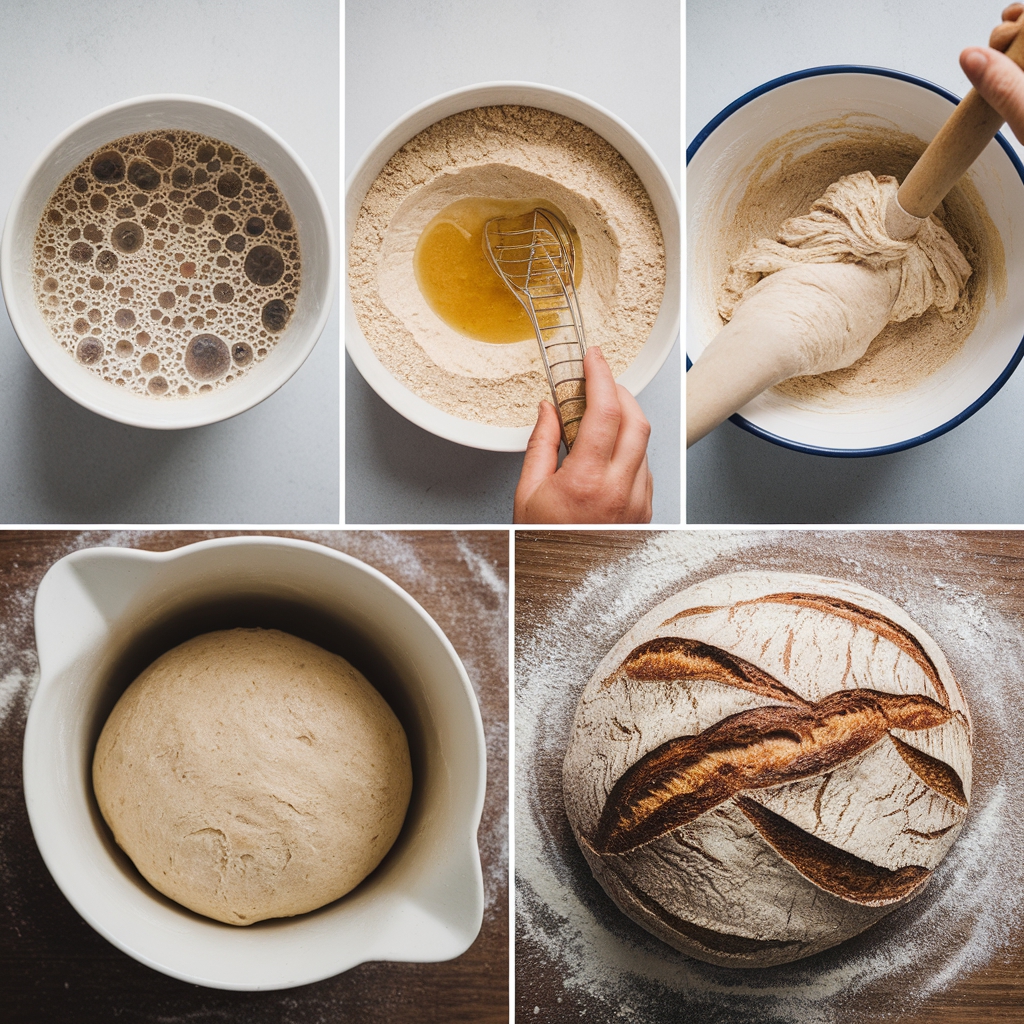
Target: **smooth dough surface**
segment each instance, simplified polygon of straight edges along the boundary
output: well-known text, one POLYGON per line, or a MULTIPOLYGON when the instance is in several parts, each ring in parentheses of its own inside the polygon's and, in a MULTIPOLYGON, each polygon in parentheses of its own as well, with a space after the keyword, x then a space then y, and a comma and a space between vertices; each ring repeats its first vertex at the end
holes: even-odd
POLYGON ((93 783, 99 806, 118 843, 149 882, 168 897, 201 914, 236 926, 304 913, 336 900, 357 885, 384 857, 402 827, 413 784, 409 750, 402 726, 380 694, 349 662, 313 644, 277 630, 237 629, 201 635, 164 654, 131 684, 112 711, 98 741, 93 764, 93 783))

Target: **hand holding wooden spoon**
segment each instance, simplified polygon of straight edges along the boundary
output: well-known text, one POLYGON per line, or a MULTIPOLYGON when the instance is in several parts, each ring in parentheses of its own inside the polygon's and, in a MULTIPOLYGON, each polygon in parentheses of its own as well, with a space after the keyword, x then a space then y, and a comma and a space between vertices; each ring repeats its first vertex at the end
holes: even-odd
MULTIPOLYGON (((687 375, 687 443, 688 447, 767 388, 797 374, 819 373, 848 366, 863 355, 874 336, 884 327, 896 295, 891 274, 852 263, 809 264, 801 270, 827 271, 822 281, 807 281, 805 290, 789 268, 765 277, 744 298, 731 321, 716 335, 687 375), (807 359, 809 342, 816 346, 815 359, 807 359), (789 307, 796 301, 801 314, 794 318, 789 307)), ((961 56, 961 66, 976 87, 960 102, 890 200, 884 218, 886 233, 893 239, 911 239, 956 182, 990 142, 1005 119, 1024 142, 1024 4, 1017 3, 1003 11, 1004 22, 991 34, 992 49, 968 48, 961 56)))

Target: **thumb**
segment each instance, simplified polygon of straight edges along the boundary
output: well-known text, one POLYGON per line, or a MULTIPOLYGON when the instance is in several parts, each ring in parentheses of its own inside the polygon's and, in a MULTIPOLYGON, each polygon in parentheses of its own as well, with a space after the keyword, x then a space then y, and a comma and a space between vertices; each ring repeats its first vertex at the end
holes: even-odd
POLYGON ((561 439, 560 422, 554 407, 548 400, 540 401, 537 422, 529 439, 524 457, 518 488, 526 495, 531 495, 542 482, 553 475, 557 468, 559 447, 561 439))

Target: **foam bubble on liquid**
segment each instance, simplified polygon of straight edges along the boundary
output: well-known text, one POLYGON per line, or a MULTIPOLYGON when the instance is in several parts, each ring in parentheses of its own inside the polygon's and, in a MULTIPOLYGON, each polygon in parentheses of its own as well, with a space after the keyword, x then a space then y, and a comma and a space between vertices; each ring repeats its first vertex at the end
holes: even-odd
POLYGON ((283 334, 294 311, 301 278, 300 248, 293 217, 275 182, 245 154, 220 141, 193 132, 162 130, 127 136, 100 147, 64 177, 47 204, 37 230, 34 251, 34 286, 37 303, 56 341, 81 364, 113 384, 142 395, 176 397, 211 391, 236 381, 266 357, 283 334))

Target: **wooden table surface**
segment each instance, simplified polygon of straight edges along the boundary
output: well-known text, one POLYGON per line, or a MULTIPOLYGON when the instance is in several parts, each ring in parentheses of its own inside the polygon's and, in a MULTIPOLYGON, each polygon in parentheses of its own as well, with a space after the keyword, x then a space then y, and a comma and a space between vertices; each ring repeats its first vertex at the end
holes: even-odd
POLYGON ((21 759, 28 691, 37 672, 31 607, 38 583, 51 564, 74 549, 104 544, 162 550, 232 532, 89 532, 0 532, 0 989, 0 1021, 81 1024, 102 1021, 148 1022, 152 1024, 311 1024, 350 1021, 371 1024, 495 1024, 508 1021, 508 675, 507 654, 508 534, 504 531, 327 531, 279 534, 313 540, 350 553, 384 572, 411 594, 439 624, 461 656, 478 695, 487 740, 488 787, 479 836, 485 883, 485 912, 481 934, 466 953, 452 961, 434 964, 368 963, 321 982, 290 990, 245 993, 204 988, 179 981, 146 967, 109 944, 80 918, 53 882, 39 854, 29 826, 21 783, 21 759))
MULTIPOLYGON (((875 576, 885 579, 887 558, 892 558, 891 580, 898 586, 954 585, 977 595, 1024 637, 1024 531, 994 531, 845 533, 840 531, 817 543, 854 562, 869 559, 875 576)), ((750 1024, 863 1021, 887 1018, 913 1024, 978 1024, 1024 1022, 1024 932, 1015 913, 1004 922, 1006 937, 996 951, 923 1000, 898 990, 913 984, 912 976, 893 982, 891 991, 864 991, 820 1017, 779 1012, 750 1014, 750 1024)), ((518 659, 521 663, 530 640, 548 630, 592 569, 613 566, 636 552, 653 535, 635 531, 602 532, 522 531, 515 536, 515 629, 518 659)), ((517 917, 515 1015, 517 1023, 622 1020, 635 1024, 670 1022, 746 1024, 748 1018, 724 1007, 690 1004, 682 991, 655 991, 647 1010, 631 1001, 625 1013, 568 982, 574 967, 558 958, 556 944, 524 937, 522 920, 517 917)), ((721 559, 687 582, 749 566, 761 553, 773 569, 799 571, 807 547, 795 532, 767 532, 760 547, 748 548, 741 559, 721 559)), ((541 759, 530 773, 516 774, 516 806, 525 804, 523 789, 529 785, 537 800, 561 802, 561 765, 552 758, 546 765, 541 759)), ((586 880, 579 885, 598 901, 605 897, 593 882, 567 828, 547 825, 568 864, 575 859, 586 880)), ((936 929, 935 942, 959 941, 957 920, 946 920, 936 929)), ((975 765, 977 798, 984 769, 976 736, 975 765)), ((696 542, 706 544, 709 534, 692 530, 696 542)), ((810 564, 804 571, 840 576, 810 564)), ((619 637, 612 637, 594 656, 599 657, 619 637)), ((1008 781, 1021 784, 1020 772, 1008 773, 1008 781)), ((870 931, 852 942, 872 942, 870 931)), ((663 946, 667 956, 682 956, 663 946)), ((1016 904, 1024 908, 1024 891, 1016 904)))

